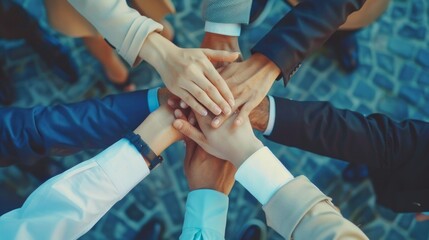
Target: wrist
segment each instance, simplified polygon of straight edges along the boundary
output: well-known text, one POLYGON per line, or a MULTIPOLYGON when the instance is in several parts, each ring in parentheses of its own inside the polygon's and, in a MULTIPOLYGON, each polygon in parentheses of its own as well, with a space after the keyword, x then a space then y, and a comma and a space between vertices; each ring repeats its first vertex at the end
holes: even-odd
POLYGON ((163 87, 158 90, 158 98, 159 106, 161 106, 167 104, 168 99, 172 96, 172 95, 168 89, 164 87, 163 87))
POLYGON ((253 140, 248 143, 241 145, 243 146, 240 150, 239 154, 233 159, 231 159, 231 161, 236 168, 239 169, 240 166, 252 155, 264 146, 260 140, 255 137, 254 136, 253 140))
POLYGON ((140 135, 142 139, 151 149, 156 155, 160 155, 166 148, 176 141, 180 139, 178 132, 173 128, 172 124, 175 119, 173 115, 169 112, 168 107, 164 105, 159 108, 158 110, 151 114, 146 118, 142 124, 140 124, 134 132, 140 135))
POLYGON ((254 66, 258 69, 266 74, 266 77, 263 79, 268 79, 274 81, 278 76, 281 72, 281 69, 272 61, 264 55, 259 53, 255 53, 250 57, 248 61, 250 61, 252 66, 254 66))
POLYGON ((165 64, 166 59, 168 59, 168 54, 178 48, 178 47, 166 39, 158 33, 154 32, 149 34, 144 43, 139 53, 139 57, 147 62, 155 68, 158 72, 165 64))
POLYGON ((270 105, 268 97, 264 97, 264 98, 258 106, 254 109, 253 109, 249 115, 249 117, 252 127, 253 128, 261 132, 265 131, 268 125, 269 117, 270 105))

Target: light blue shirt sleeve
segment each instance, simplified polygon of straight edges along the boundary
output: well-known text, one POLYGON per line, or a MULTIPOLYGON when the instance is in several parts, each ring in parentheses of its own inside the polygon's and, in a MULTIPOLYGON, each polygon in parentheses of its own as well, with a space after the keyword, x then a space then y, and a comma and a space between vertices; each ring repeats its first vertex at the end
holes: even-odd
POLYGON ((269 104, 269 116, 266 130, 263 133, 263 135, 268 136, 270 136, 273 130, 275 121, 276 114, 275 101, 273 97, 269 95, 268 94, 269 104))
POLYGON ((228 205, 228 197, 224 194, 214 190, 208 189, 200 189, 192 191, 188 194, 184 222, 180 239, 183 240, 212 240, 225 239, 225 233, 228 205))
POLYGON ((160 105, 159 103, 158 96, 158 92, 160 88, 161 87, 156 87, 158 88, 153 88, 148 90, 147 98, 148 106, 150 113, 151 113, 158 109, 160 105))
POLYGON ((128 140, 122 139, 91 159, 81 163, 61 174, 49 180, 36 189, 28 198, 22 207, 0 216, 0 239, 24 239, 28 240, 37 239, 51 240, 64 239, 77 239, 93 227, 98 220, 117 202, 121 199, 136 185, 150 173, 146 163, 142 156, 128 140))
POLYGON ((241 26, 240 24, 230 23, 218 23, 207 21, 205 23, 205 32, 209 32, 222 35, 233 36, 240 36, 241 32, 241 26))

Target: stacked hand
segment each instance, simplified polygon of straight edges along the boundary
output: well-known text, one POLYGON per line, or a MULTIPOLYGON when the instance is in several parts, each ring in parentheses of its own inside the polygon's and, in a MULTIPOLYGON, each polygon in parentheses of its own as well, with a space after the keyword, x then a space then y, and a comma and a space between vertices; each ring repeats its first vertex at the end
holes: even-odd
POLYGON ((148 37, 142 47, 139 56, 149 62, 160 74, 167 88, 175 95, 181 99, 195 111, 205 117, 208 113, 206 108, 216 115, 223 113, 227 115, 231 113, 231 107, 235 105, 234 98, 225 81, 213 66, 212 62, 231 62, 235 60, 239 57, 239 53, 233 53, 226 51, 222 51, 207 49, 191 49, 179 48, 161 36, 157 33, 151 33, 148 37))

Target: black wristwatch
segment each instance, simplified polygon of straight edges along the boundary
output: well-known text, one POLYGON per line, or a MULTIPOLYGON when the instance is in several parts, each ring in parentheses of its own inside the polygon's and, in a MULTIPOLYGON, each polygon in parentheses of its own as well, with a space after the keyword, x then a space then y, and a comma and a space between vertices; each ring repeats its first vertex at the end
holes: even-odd
POLYGON ((130 132, 123 137, 127 139, 128 139, 136 148, 142 155, 144 159, 148 161, 150 163, 149 167, 149 171, 157 167, 163 161, 163 157, 159 155, 156 155, 150 148, 142 139, 139 134, 135 134, 134 132, 130 132))

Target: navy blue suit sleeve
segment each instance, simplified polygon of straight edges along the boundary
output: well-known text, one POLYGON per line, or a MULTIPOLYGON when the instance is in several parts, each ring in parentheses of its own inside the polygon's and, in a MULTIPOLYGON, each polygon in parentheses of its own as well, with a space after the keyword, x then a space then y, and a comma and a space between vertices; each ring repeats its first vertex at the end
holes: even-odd
POLYGON ((304 59, 306 57, 315 50, 319 48, 346 20, 351 13, 361 8, 366 0, 304 0, 289 12, 271 29, 269 33, 254 46, 252 53, 260 53, 264 55, 276 64, 281 70, 286 85, 295 70, 304 59))
POLYGON ((102 99, 93 99, 71 104, 60 104, 55 106, 45 107, 39 106, 31 108, 0 108, 0 130, 2 143, 0 147, 0 166, 6 166, 12 164, 30 165, 39 159, 51 155, 68 155, 86 149, 94 148, 96 149, 105 148, 121 138, 126 132, 135 129, 149 114, 147 99, 147 90, 108 96, 102 99))
POLYGON ((357 112, 337 109, 327 102, 300 102, 275 97, 276 107, 276 116, 273 130, 268 139, 284 145, 294 147, 322 155, 354 163, 366 164, 371 167, 385 169, 402 167, 411 161, 420 162, 426 162, 429 155, 429 123, 417 120, 407 120, 399 122, 393 120, 382 114, 373 114, 365 116, 357 112))

